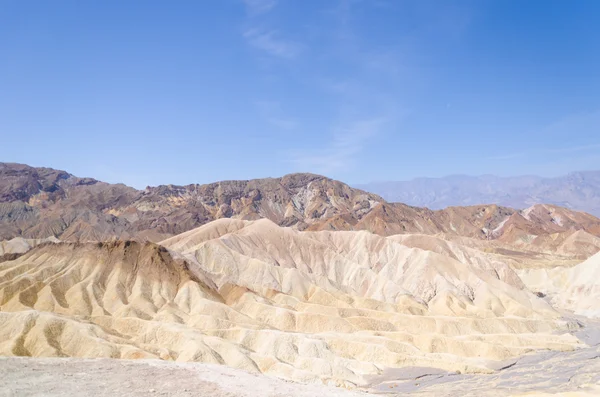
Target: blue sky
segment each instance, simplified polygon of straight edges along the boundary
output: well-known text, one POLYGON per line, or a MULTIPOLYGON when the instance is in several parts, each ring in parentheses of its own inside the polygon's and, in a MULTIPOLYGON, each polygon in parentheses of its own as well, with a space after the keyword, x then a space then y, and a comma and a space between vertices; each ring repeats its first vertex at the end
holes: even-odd
POLYGON ((600 1, 506 0, 493 1, 363 0, 243 0, 165 1, 148 0, 64 1, 2 0, 0 6, 0 160, 64 169, 74 174, 141 187, 166 183, 181 184, 276 176, 294 172, 315 172, 351 183, 441 176, 451 174, 556 175, 600 166, 600 1))

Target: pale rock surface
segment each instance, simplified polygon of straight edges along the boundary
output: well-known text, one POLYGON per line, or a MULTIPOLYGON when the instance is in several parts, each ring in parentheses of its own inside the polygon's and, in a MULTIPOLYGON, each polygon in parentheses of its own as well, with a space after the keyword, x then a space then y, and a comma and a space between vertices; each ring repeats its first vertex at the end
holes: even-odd
POLYGON ((28 251, 32 248, 38 245, 45 243, 57 243, 61 241, 56 238, 50 237, 43 239, 27 239, 20 237, 16 237, 10 240, 0 241, 0 256, 11 254, 22 254, 28 251))
POLYGON ((535 269, 523 269, 519 271, 522 279, 530 288, 549 296, 555 306, 574 312, 575 314, 590 317, 600 317, 600 252, 581 263, 571 268, 558 267, 535 269))
POLYGON ((368 387, 371 378, 393 368, 424 367, 465 374, 492 373, 515 358, 540 349, 571 351, 586 345, 570 333, 579 327, 575 321, 565 320, 547 302, 527 290, 514 271, 495 255, 429 237, 385 237, 366 232, 304 232, 279 226, 268 220, 249 221, 221 219, 156 244, 128 242, 50 244, 35 248, 16 259, 0 264, 0 354, 17 356, 146 359, 218 364, 293 381, 351 387, 368 387))

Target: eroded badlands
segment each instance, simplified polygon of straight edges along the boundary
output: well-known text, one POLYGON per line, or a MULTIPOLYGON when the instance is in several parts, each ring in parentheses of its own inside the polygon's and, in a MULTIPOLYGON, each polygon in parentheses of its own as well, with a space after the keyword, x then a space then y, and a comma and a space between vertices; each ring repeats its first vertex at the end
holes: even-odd
MULTIPOLYGON (((504 246, 497 242, 419 235, 380 236, 364 231, 301 231, 281 227, 266 219, 252 221, 221 219, 155 244, 134 242, 68 243, 29 241, 29 246, 0 264, 0 356, 148 359, 218 364, 292 381, 365 389, 373 388, 373 380, 400 368, 435 368, 449 374, 497 374, 499 369, 513 365, 517 358, 540 351, 573 352, 590 346, 575 334, 585 328, 564 309, 587 315, 598 313, 596 256, 576 267, 566 254, 557 255, 547 262, 560 268, 543 267, 547 253, 504 246)), ((23 240, 11 244, 23 246, 23 240)), ((10 242, 3 245, 8 253, 10 242)))

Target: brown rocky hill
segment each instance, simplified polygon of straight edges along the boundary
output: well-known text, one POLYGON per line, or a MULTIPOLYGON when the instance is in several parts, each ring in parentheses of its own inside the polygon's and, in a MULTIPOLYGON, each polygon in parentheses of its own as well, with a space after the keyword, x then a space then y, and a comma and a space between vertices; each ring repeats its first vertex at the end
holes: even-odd
POLYGON ((341 182, 313 174, 292 174, 277 178, 269 178, 246 181, 225 181, 209 184, 180 186, 168 185, 149 187, 142 191, 120 184, 109 184, 89 178, 78 178, 66 172, 45 168, 36 168, 25 165, 0 163, 0 241, 16 237, 33 238, 46 238, 51 236, 70 241, 83 240, 135 239, 156 241, 187 231, 219 218, 233 218, 247 220, 266 218, 281 226, 289 226, 299 230, 365 230, 382 235, 410 233, 455 235, 479 239, 493 239, 509 243, 526 242, 544 236, 559 235, 563 238, 578 231, 600 237, 600 219, 588 214, 550 205, 537 205, 521 211, 495 205, 483 205, 464 207, 451 207, 437 211, 395 203, 388 203, 377 195, 352 188, 341 182))

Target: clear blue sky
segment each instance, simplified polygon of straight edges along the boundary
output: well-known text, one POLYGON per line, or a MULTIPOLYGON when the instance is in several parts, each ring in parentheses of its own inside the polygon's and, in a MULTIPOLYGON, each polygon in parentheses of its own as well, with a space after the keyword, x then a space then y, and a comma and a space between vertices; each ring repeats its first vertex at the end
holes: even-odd
POLYGON ((553 175, 600 166, 600 1, 506 0, 491 1, 315 0, 229 0, 161 1, 151 0, 55 1, 1 0, 0 9, 0 160, 64 169, 74 174, 140 187, 168 183, 181 184, 275 176, 293 172, 316 172, 351 183, 453 174, 553 175))

